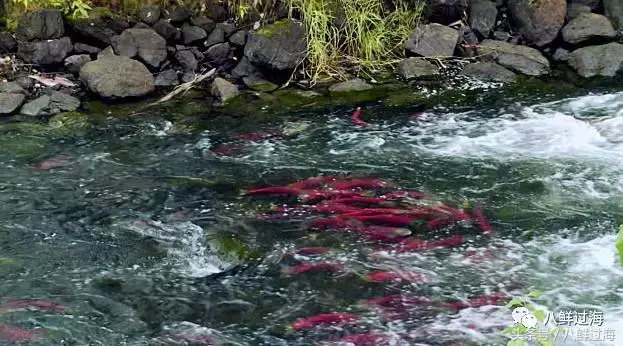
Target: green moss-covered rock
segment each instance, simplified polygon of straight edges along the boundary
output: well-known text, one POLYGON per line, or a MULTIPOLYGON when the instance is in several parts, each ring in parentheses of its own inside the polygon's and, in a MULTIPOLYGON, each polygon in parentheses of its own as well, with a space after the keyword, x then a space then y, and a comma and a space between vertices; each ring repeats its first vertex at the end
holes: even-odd
POLYGON ((291 70, 301 63, 305 56, 307 45, 305 26, 300 22, 288 19, 284 19, 249 33, 244 53, 250 62, 256 66, 278 71, 291 70))

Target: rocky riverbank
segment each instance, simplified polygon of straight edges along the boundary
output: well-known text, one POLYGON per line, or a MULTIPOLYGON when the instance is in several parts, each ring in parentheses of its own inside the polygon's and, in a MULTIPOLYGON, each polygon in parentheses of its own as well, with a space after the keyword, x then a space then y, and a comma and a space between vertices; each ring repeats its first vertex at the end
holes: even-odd
MULTIPOLYGON (((259 27, 259 22, 235 25, 225 9, 217 6, 199 15, 185 6, 167 10, 155 6, 144 6, 136 19, 117 16, 103 9, 93 9, 88 19, 69 20, 56 10, 48 9, 28 12, 20 20, 15 32, 0 32, 1 71, 4 80, 0 85, 0 116, 17 115, 39 118, 79 109, 82 102, 93 99, 114 100, 131 100, 169 91, 177 85, 190 82, 214 68, 217 76, 205 83, 206 97, 218 104, 225 104, 236 98, 273 99, 279 95, 277 89, 292 85, 298 97, 309 98, 323 94, 307 90, 312 84, 299 72, 306 55, 306 28, 302 22, 287 17, 287 11, 281 11, 274 22, 259 27)), ((424 12, 425 19, 406 40, 404 60, 396 64, 395 74, 365 79, 353 74, 352 79, 322 86, 324 94, 335 95, 350 92, 362 93, 374 89, 376 84, 403 82, 406 89, 432 79, 445 84, 457 74, 488 82, 514 83, 520 74, 532 79, 552 75, 554 69, 571 70, 583 78, 615 76, 623 67, 623 44, 619 43, 623 26, 623 6, 616 0, 470 0, 428 0, 424 12)))

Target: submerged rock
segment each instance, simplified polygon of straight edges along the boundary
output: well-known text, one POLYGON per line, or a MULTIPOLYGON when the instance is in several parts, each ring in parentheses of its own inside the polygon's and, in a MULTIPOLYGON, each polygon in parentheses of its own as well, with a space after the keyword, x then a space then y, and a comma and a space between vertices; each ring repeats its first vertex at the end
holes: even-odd
POLYGON ((0 95, 0 115, 4 116, 9 115, 15 112, 23 103, 25 99, 25 95, 21 93, 10 93, 2 92, 0 95))
POLYGON ((103 56, 94 61, 88 63, 84 65, 80 72, 80 79, 88 86, 90 90, 106 98, 118 98, 143 96, 150 93, 154 90, 154 78, 147 68, 139 62, 128 57, 111 55, 112 56, 103 56))
POLYGON ((419 58, 407 58, 400 62, 397 67, 397 73, 407 80, 415 78, 433 76, 439 74, 439 68, 433 64, 423 59, 419 58))
POLYGON ((581 76, 586 78, 596 76, 601 76, 612 77, 622 70, 623 66, 623 44, 615 43, 610 43, 602 45, 585 47, 576 50, 570 53, 568 59, 568 64, 581 76))
POLYGON ((218 99, 223 103, 224 103, 233 98, 239 95, 239 91, 237 86, 222 78, 216 77, 212 83, 211 91, 212 95, 218 99))
POLYGON ((243 83, 250 89, 258 91, 266 92, 270 92, 278 89, 278 85, 263 79, 255 75, 250 75, 252 76, 243 77, 243 83))
POLYGON ((438 24, 434 23, 432 24, 419 26, 413 31, 406 44, 406 49, 412 53, 420 56, 429 57, 442 57, 453 56, 454 51, 459 39, 459 33, 457 30, 438 24))
POLYGON ((120 35, 112 39, 112 45, 115 51, 119 55, 126 56, 131 58, 137 56, 144 62, 153 67, 157 67, 167 58, 166 42, 164 38, 159 35, 152 29, 127 29, 120 35))
POLYGON ((616 32, 609 19, 602 15, 591 13, 582 13, 568 23, 562 30, 563 39, 568 43, 573 44, 577 44, 591 39, 600 38, 612 39, 616 36, 616 32))
POLYGON ((29 41, 36 40, 60 39, 65 33, 62 15, 60 11, 52 9, 45 9, 31 12, 27 12, 21 17, 16 30, 16 35, 19 40, 29 41))
POLYGON ((71 41, 68 37, 63 37, 62 39, 32 42, 20 41, 18 43, 18 51, 17 55, 26 62, 29 63, 43 65, 49 65, 61 63, 73 48, 71 41))
POLYGON ((494 2, 487 0, 473 0, 470 6, 469 27, 482 39, 488 38, 495 25, 498 11, 494 2))
POLYGON ((530 76, 539 76, 549 74, 549 62, 538 50, 526 46, 516 45, 505 42, 490 40, 484 40, 477 49, 477 54, 480 56, 488 57, 494 60, 499 64, 511 70, 530 76))
POLYGON ((485 81, 508 82, 513 82, 516 78, 516 74, 509 70, 495 63, 489 62, 477 62, 479 63, 469 64, 463 69, 462 74, 468 76, 481 80, 485 81))
POLYGON ((542 0, 538 1, 526 0, 514 0, 508 2, 508 8, 512 23, 515 28, 528 43, 540 46, 546 45, 554 40, 565 22, 567 1, 565 0, 542 0))
POLYGON ((244 54, 252 64, 259 67, 278 71, 289 70, 293 69, 302 62, 306 54, 307 42, 305 27, 302 23, 290 19, 282 20, 249 33, 247 39, 247 43, 245 47, 244 54))
POLYGON ((363 80, 358 78, 357 78, 342 82, 333 85, 328 89, 332 93, 338 93, 358 91, 362 91, 369 90, 374 87, 363 80))

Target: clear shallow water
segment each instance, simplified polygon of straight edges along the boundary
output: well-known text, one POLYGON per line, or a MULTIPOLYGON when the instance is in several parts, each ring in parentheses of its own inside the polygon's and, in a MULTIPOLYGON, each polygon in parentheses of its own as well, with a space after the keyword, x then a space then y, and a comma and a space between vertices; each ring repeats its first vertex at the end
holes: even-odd
MULTIPOLYGON (((614 241, 622 209, 623 143, 623 93, 609 93, 550 101, 515 98, 511 102, 472 110, 439 106, 412 119, 409 111, 367 106, 364 116, 372 125, 365 129, 352 127, 348 110, 306 116, 309 127, 297 136, 249 141, 236 139, 241 130, 207 122, 207 131, 186 131, 170 119, 154 115, 97 125, 77 134, 34 133, 22 127, 2 125, 3 149, 0 153, 0 258, 0 297, 53 300, 66 307, 65 313, 22 311, 0 314, 0 323, 48 330, 40 345, 157 345, 184 344, 182 336, 210 335, 217 343, 231 345, 315 345, 336 337, 370 330, 412 337, 417 345, 503 345, 506 339, 498 333, 513 324, 510 312, 491 305, 452 313, 426 310, 389 322, 382 321, 380 314, 357 305, 363 299, 398 293, 412 293, 445 300, 466 299, 501 291, 521 296, 533 288, 544 292, 537 304, 554 312, 563 309, 603 309, 606 327, 619 332, 613 346, 623 341, 623 270, 618 267, 614 241), (239 197, 239 189, 285 183, 323 173, 381 177, 446 200, 480 202, 497 234, 491 241, 467 230, 468 245, 454 249, 444 249, 408 257, 369 258, 367 246, 347 235, 313 235, 300 231, 298 222, 270 224, 256 220, 255 215, 277 202, 273 199, 255 200, 239 197), (281 269, 293 262, 282 254, 302 246, 330 246, 333 250, 320 259, 344 263, 349 274, 282 276, 281 269), (360 326, 290 334, 285 328, 298 318, 331 311, 354 312, 365 317, 360 326), (430 281, 399 286, 365 283, 358 275, 372 270, 397 268, 421 271, 432 277, 430 281), (49 170, 34 170, 34 164, 61 155, 71 158, 71 164, 49 170), (238 260, 240 253, 251 253, 254 260, 238 260)), ((285 126, 286 118, 256 127, 267 131, 285 126)))

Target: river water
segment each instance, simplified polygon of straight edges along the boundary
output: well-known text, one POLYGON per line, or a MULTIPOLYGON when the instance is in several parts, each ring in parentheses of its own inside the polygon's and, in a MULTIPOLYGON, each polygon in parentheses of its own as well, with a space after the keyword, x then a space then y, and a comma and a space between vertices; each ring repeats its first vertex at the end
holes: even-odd
POLYGON ((505 345, 510 339, 500 332, 514 324, 509 308, 489 305, 454 312, 426 310, 385 321, 378 311, 362 308, 361 300, 396 293, 413 293, 431 298, 456 301, 502 292, 518 297, 536 289, 543 294, 532 303, 547 311, 590 309, 603 312, 603 330, 614 330, 615 340, 600 342, 595 338, 556 340, 559 345, 620 345, 623 341, 623 274, 614 245, 623 202, 623 93, 609 91, 572 95, 508 95, 488 101, 486 91, 475 106, 438 105, 422 113, 375 104, 363 107, 367 128, 352 126, 350 108, 281 117, 251 126, 242 118, 219 127, 219 120, 207 120, 200 130, 181 127, 164 112, 91 124, 76 133, 42 133, 16 124, 1 124, 0 177, 0 300, 6 303, 12 299, 49 300, 64 306, 64 312, 36 309, 2 312, 0 323, 45 332, 33 345, 168 345, 199 344, 242 345, 322 345, 325 341, 358 333, 374 332, 408 339, 411 345, 505 345), (301 230, 297 223, 258 221, 256 214, 278 204, 278 200, 240 197, 239 189, 283 184, 323 173, 381 178, 446 200, 481 204, 496 234, 489 239, 467 231, 468 244, 407 256, 370 257, 366 245, 345 234, 313 234, 301 230), (314 261, 340 262, 347 268, 346 273, 287 276, 281 272, 293 261, 283 254, 303 246, 328 246, 332 250, 314 261), (333 311, 354 313, 364 317, 357 326, 332 327, 293 333, 286 328, 299 318, 333 311), (362 282, 360 273, 397 267, 426 273, 432 280, 399 285, 362 282), (295 120, 300 132, 285 138, 239 138, 242 128, 269 131, 291 125, 295 120), (59 167, 36 169, 36 164, 50 159, 59 167))

